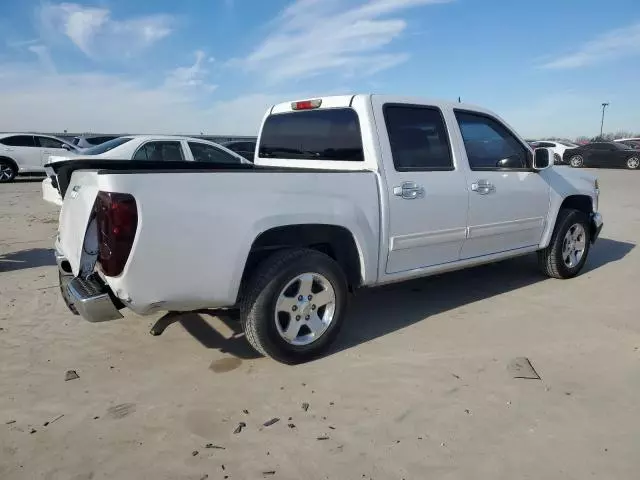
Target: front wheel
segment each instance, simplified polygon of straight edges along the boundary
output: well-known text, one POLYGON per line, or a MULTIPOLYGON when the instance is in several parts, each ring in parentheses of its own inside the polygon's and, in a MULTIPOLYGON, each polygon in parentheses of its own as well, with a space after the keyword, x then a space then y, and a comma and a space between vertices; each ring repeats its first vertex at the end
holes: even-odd
POLYGON ((276 252, 260 265, 250 279, 240 305, 241 319, 247 340, 257 351, 278 361, 290 364, 300 363, 316 357, 325 351, 336 337, 343 322, 347 304, 347 282, 340 266, 330 257, 315 250, 303 249, 293 249, 276 252))
POLYGON ((15 179, 17 172, 16 168, 12 163, 6 160, 0 159, 0 183, 7 183, 11 182, 15 179))
POLYGON ((570 158, 570 165, 574 168, 578 168, 582 167, 584 163, 584 158, 580 155, 575 155, 570 158))
POLYGON ((628 169, 635 170, 639 168, 640 166, 640 158, 637 156, 633 156, 627 160, 626 165, 628 169))
POLYGON ((559 213, 550 243, 545 249, 538 252, 538 259, 540 267, 546 275, 553 278, 564 279, 572 278, 578 274, 585 264, 590 247, 590 229, 589 219, 585 213, 574 209, 562 209, 559 213))

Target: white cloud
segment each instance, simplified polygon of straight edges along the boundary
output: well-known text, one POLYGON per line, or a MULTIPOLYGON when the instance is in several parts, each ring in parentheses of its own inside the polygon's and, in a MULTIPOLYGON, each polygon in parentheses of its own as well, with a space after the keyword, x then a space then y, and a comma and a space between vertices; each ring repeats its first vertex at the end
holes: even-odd
POLYGON ((406 29, 406 20, 388 17, 410 7, 447 2, 451 0, 369 0, 345 6, 345 0, 295 0, 271 25, 273 32, 245 59, 234 62, 243 66, 246 70, 263 72, 267 80, 274 82, 313 76, 334 71, 347 75, 368 75, 394 66, 407 60, 408 56, 405 52, 392 53, 383 50, 406 29))
POLYGON ((599 64, 629 56, 640 55, 640 22, 630 26, 614 30, 601 35, 586 43, 576 50, 570 53, 551 60, 540 66, 547 69, 570 69, 599 64))
POLYGON ((43 67, 48 73, 55 73, 56 69, 48 48, 43 45, 31 45, 27 47, 29 51, 35 54, 43 67))
POLYGON ((63 3, 59 4, 43 3, 39 11, 40 26, 45 37, 54 37, 65 36, 79 49, 89 57, 101 59, 108 57, 129 57, 140 53, 171 33, 173 21, 172 17, 160 14, 117 20, 112 19, 111 11, 105 8, 84 6, 73 3, 63 3))
POLYGON ((179 67, 171 71, 167 77, 166 81, 166 85, 170 87, 181 88, 185 88, 202 89, 210 92, 215 90, 216 86, 206 83, 206 78, 210 71, 204 65, 205 61, 212 62, 210 57, 207 61, 206 53, 200 49, 195 52, 195 63, 188 67, 179 67))
POLYGON ((0 117, 0 131, 87 131, 109 133, 194 133, 256 135, 263 115, 270 105, 292 98, 291 94, 283 95, 254 93, 231 99, 212 101, 205 101, 191 89, 180 89, 165 83, 151 87, 122 76, 99 74, 45 74, 42 70, 22 65, 6 65, 0 65, 0 103, 2 110, 0 117))

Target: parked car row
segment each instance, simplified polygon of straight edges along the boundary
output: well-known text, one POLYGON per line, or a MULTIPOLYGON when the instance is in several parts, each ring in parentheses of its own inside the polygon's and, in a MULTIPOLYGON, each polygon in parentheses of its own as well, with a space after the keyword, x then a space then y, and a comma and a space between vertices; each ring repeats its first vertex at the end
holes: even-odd
POLYGON ((70 142, 54 136, 24 133, 0 134, 0 183, 12 182, 18 174, 45 174, 45 166, 51 158, 87 156, 112 159, 173 161, 178 160, 227 163, 225 162, 253 161, 256 142, 244 141, 231 141, 222 145, 199 138, 168 136, 85 136, 73 138, 70 142))
MULTIPOLYGON (((210 141, 189 137, 167 136, 156 135, 156 136, 141 135, 120 137, 108 141, 94 147, 77 152, 67 152, 62 156, 49 156, 47 163, 73 159, 75 157, 84 159, 144 161, 167 162, 181 161, 224 164, 235 164, 250 163, 247 159, 235 152, 225 147, 210 141)), ((44 200, 61 206, 62 200, 52 178, 46 178, 42 185, 44 200)))
POLYGON ((625 168, 633 170, 640 168, 640 138, 619 139, 611 142, 594 142, 583 145, 578 145, 565 141, 529 141, 531 148, 551 148, 554 153, 554 163, 558 165, 569 165, 575 168, 587 167, 610 168, 625 168))

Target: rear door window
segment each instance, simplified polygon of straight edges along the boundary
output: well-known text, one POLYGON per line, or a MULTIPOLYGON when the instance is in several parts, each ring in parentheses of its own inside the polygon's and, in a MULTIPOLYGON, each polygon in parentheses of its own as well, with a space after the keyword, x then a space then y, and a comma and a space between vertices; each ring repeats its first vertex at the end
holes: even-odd
POLYGON ((151 141, 140 147, 134 155, 133 160, 166 161, 180 161, 184 159, 180 142, 174 141, 151 141))
POLYGON ((349 108, 335 108, 337 109, 315 110, 277 114, 268 117, 263 126, 259 149, 259 158, 272 158, 306 160, 359 161, 364 160, 360 126, 356 112, 349 108))
POLYGON ((240 159, 230 154, 211 145, 198 142, 187 142, 195 162, 220 163, 239 163, 240 159))
POLYGON ((60 141, 59 140, 48 137, 47 137, 40 136, 36 137, 40 147, 44 148, 57 149, 62 149, 64 144, 60 141))
POLYGON ((441 112, 438 108, 406 105, 384 105, 384 115, 394 164, 396 171, 433 170, 453 170, 453 164, 446 127, 441 112))

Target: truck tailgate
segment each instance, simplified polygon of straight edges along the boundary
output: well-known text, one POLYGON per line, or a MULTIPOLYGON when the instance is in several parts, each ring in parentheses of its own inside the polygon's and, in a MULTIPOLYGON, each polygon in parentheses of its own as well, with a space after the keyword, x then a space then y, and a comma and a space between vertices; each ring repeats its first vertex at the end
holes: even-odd
POLYGON ((79 273, 85 236, 92 213, 94 204, 98 191, 98 176, 97 171, 75 171, 67 188, 59 219, 58 244, 60 249, 69 262, 75 275, 79 273))

